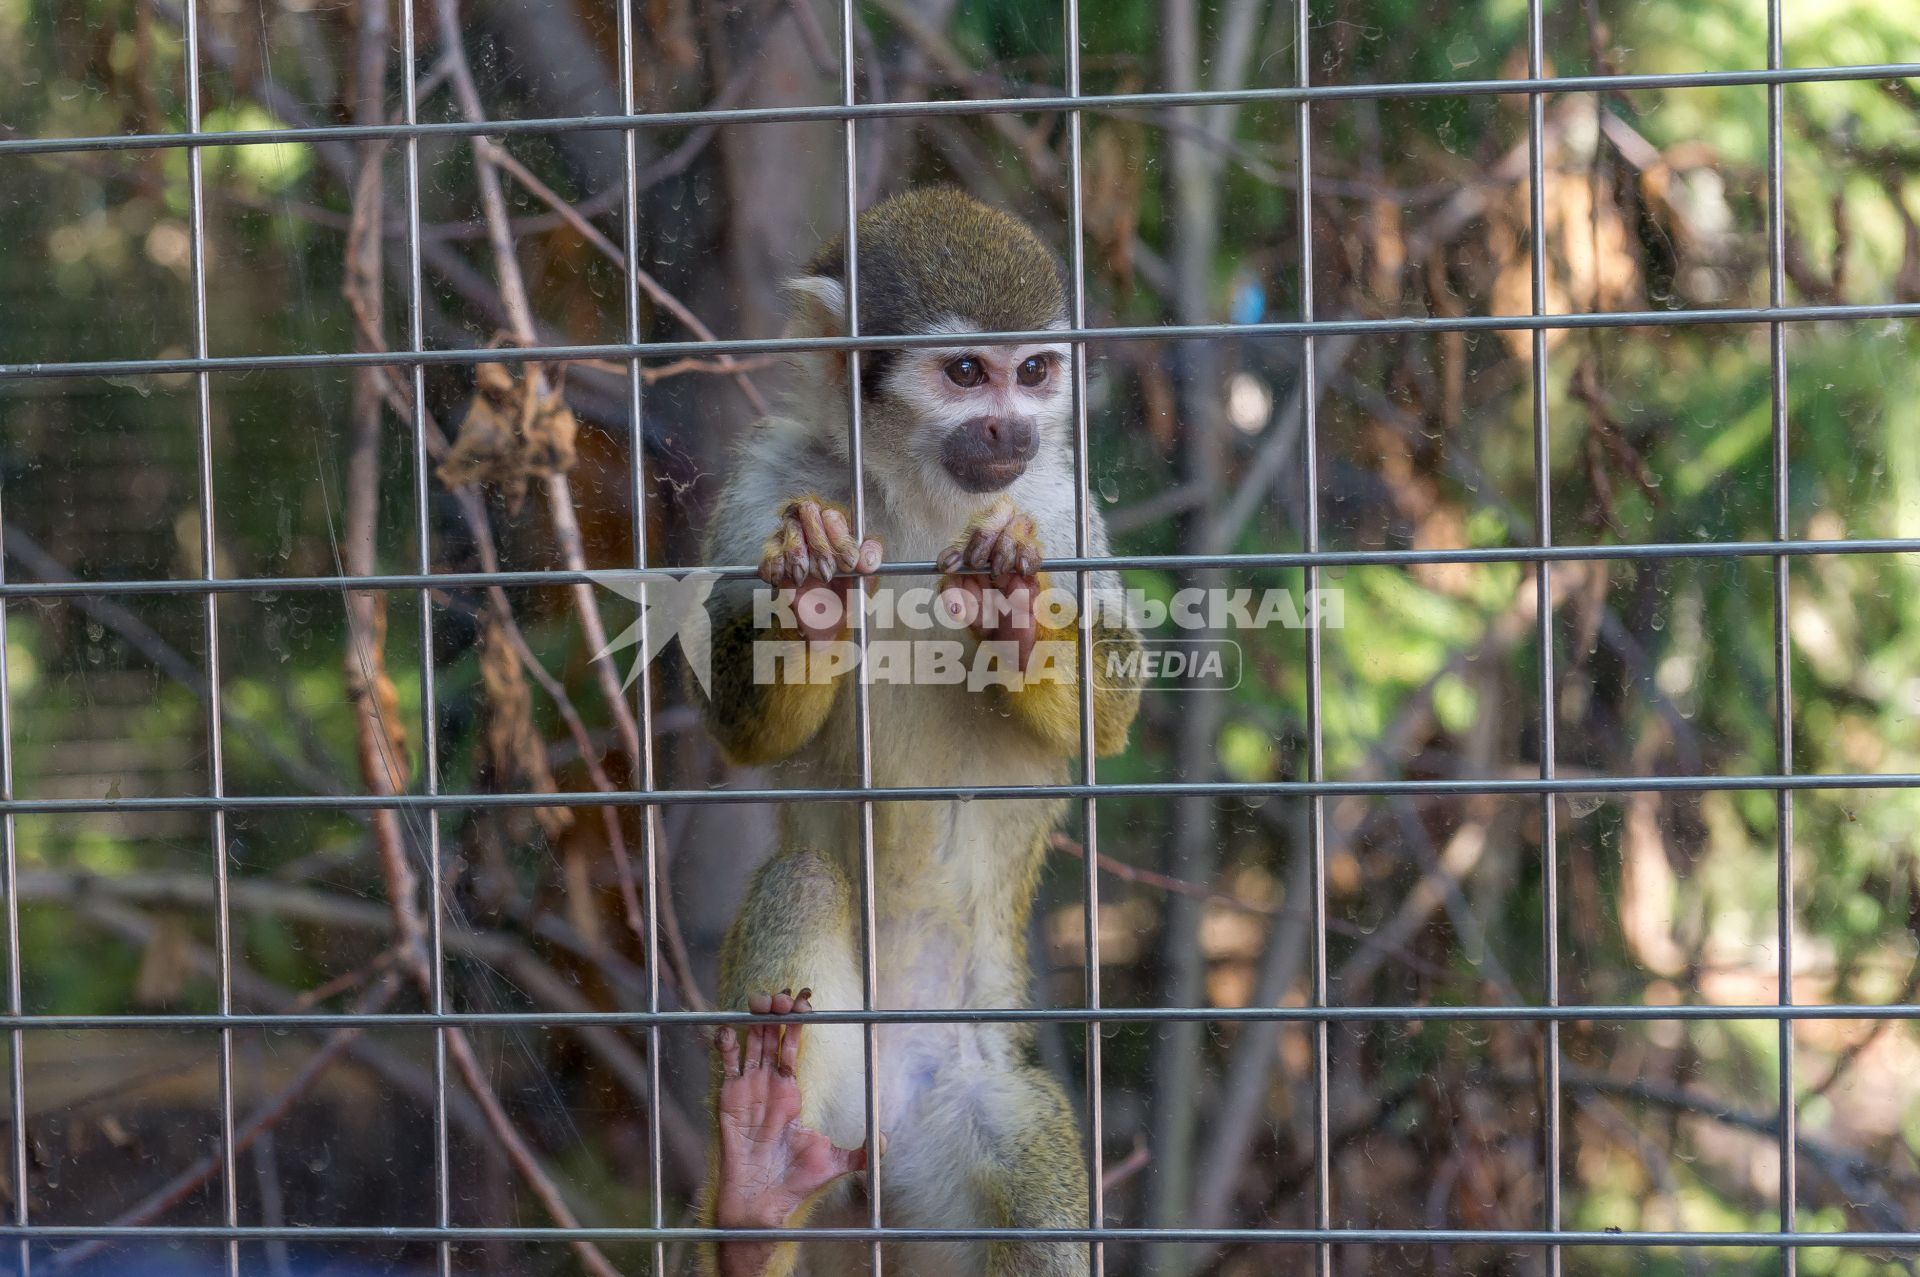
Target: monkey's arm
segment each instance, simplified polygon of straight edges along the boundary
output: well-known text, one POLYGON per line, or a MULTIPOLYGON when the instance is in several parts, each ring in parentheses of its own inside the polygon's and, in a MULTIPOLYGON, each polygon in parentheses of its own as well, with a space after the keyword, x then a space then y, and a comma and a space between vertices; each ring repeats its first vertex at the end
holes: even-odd
MULTIPOLYGON (((1036 643, 1036 659, 1028 673, 1040 672, 1041 660, 1046 661, 1046 677, 1028 677, 1016 690, 1002 690, 1013 716, 1038 738, 1066 755, 1078 754, 1081 742, 1080 699, 1080 636, 1077 628, 1056 629, 1040 626, 1036 643)), ((1140 702, 1140 640, 1132 628, 1096 619, 1091 628, 1095 660, 1092 706, 1096 757, 1109 757, 1123 751, 1140 702)))
POLYGON ((830 659, 824 650, 808 645, 796 629, 756 627, 750 608, 717 620, 712 635, 710 695, 695 684, 688 690, 728 761, 743 766, 765 765, 787 759, 814 738, 828 716, 838 690, 839 678, 822 676, 820 663, 830 659), (756 666, 755 646, 759 641, 778 645, 788 659, 756 666))
MULTIPOLYGON (((977 611, 974 632, 983 639, 1013 643, 1025 672, 1017 687, 996 686, 992 693, 1005 698, 1011 715, 1044 744, 1067 756, 1080 750, 1080 636, 1077 618, 1060 628, 1047 625, 1034 606, 1052 591, 1050 574, 1038 569, 1043 557, 1035 520, 1003 498, 975 517, 961 535, 938 558, 947 595, 971 595, 977 611)), ((1109 757, 1123 750, 1140 701, 1140 639, 1118 603, 1118 580, 1109 573, 1096 573, 1079 595, 1091 609, 1094 680, 1091 702, 1096 757, 1109 757)), ((1096 548, 1104 554, 1104 537, 1096 537, 1096 548)))
MULTIPOLYGON (((691 692, 728 760, 743 765, 774 763, 791 756, 816 736, 835 702, 839 677, 854 665, 847 615, 860 601, 859 584, 879 568, 882 550, 878 539, 855 540, 849 511, 812 493, 775 502, 772 530, 758 546, 761 581, 785 592, 793 610, 777 621, 756 603, 750 589, 737 585, 724 592, 712 638, 710 692, 696 685, 691 692)), ((729 490, 709 552, 726 553, 761 529, 760 517, 743 508, 743 498, 729 490)))

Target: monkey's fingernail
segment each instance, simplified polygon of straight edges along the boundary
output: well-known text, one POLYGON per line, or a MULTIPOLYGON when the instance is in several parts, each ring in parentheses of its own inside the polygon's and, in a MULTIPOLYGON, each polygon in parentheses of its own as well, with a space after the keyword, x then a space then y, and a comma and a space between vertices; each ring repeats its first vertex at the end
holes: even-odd
POLYGON ((797 996, 802 1000, 810 999, 812 992, 810 987, 803 987, 797 996))
POLYGON ((780 990, 783 996, 791 997, 793 992, 790 986, 780 990))

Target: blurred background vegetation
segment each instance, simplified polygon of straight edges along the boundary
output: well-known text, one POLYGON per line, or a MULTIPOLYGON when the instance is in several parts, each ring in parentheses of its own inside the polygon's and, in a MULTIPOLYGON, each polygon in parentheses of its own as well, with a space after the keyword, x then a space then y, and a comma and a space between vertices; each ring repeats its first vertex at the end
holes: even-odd
MULTIPOLYGON (((1551 528, 1536 527, 1530 335, 1494 332, 1322 338, 1316 346, 1322 543, 1333 550, 1766 540, 1775 534, 1766 327, 1678 323, 1549 333, 1551 528)), ((636 132, 637 225, 624 225, 624 139, 614 131, 420 141, 424 341, 433 348, 623 340, 626 244, 638 245, 643 338, 763 337, 781 329, 780 279, 839 227, 845 176, 838 123, 650 127, 636 132)), ((427 452, 523 408, 541 450, 497 449, 428 476, 421 545, 409 376, 323 367, 209 377, 215 569, 224 577, 630 565, 636 556, 627 364, 582 360, 521 375, 436 365, 423 376, 427 452)), ((642 729, 589 654, 632 618, 612 593, 435 590, 424 654, 419 593, 230 592, 215 605, 227 794, 419 791, 424 670, 446 792, 628 786, 642 729)), ((214 1010, 219 931, 231 929, 236 1009, 419 1009, 427 818, 278 808, 225 821, 232 916, 215 918, 212 829, 198 813, 17 818, 23 1005, 48 1014, 214 1010)), ((1568 562, 1552 571, 1558 772, 1672 777, 1775 773, 1774 573, 1787 571, 1793 771, 1920 773, 1920 573, 1911 554, 1568 562)), ((622 109, 616 7, 584 0, 422 0, 412 67, 386 0, 203 0, 203 125, 216 130, 399 120, 412 74, 423 120, 577 117, 622 109)), ((1580 312, 1765 305, 1767 90, 1747 86, 1552 94, 1544 101, 1549 309, 1580 312)), ((1524 96, 1324 101, 1311 111, 1316 316, 1525 314, 1532 292, 1524 96)), ((1775 796, 1678 788, 1558 799, 1559 997, 1569 1003, 1770 1005, 1780 998, 1775 796)), ((1162 112, 1104 107, 1085 116, 1088 298, 1095 325, 1297 318, 1301 294, 1296 109, 1259 105, 1162 112)), ((1779 1034, 1763 1018, 1566 1025, 1564 1222, 1580 1229, 1773 1229, 1778 1223, 1779 1034)), ((1329 985, 1341 1005, 1530 1004, 1546 996, 1539 799, 1421 796, 1328 802, 1329 985)), ((1332 570, 1347 624, 1325 635, 1326 774, 1339 779, 1535 777, 1542 752, 1534 575, 1523 564, 1332 570)), ((1089 343, 1094 493, 1122 551, 1291 550, 1303 545, 1301 342, 1167 339, 1089 343)), ((1544 1219, 1540 1026, 1439 1021, 1337 1024, 1332 1033, 1333 1218, 1338 1225, 1526 1229, 1544 1219)), ((405 348, 410 289, 406 147, 333 142, 212 148, 204 153, 208 344, 218 356, 405 348)), ((1302 803, 1102 801, 1104 997, 1118 1005, 1304 1004, 1313 965, 1302 803)), ((1311 1042, 1299 1028, 1196 1026, 1105 1030, 1107 1211, 1114 1225, 1312 1223, 1311 1042)), ((8 580, 192 578, 203 570, 196 386, 187 375, 0 380, 0 495, 8 580)), ((0 158, 0 363, 180 356, 193 350, 188 152, 138 147, 0 158)), ((448 1006, 484 1010, 643 1009, 638 811, 457 809, 440 817, 448 1006)), ((207 793, 208 609, 194 595, 16 601, 5 610, 15 792, 24 799, 207 793)), ((650 1200, 645 1034, 529 1029, 452 1035, 454 1222, 645 1224, 650 1200)), ((432 1035, 400 1027, 338 1036, 293 1029, 235 1035, 245 1223, 430 1225, 433 1219, 432 1035)), ((36 1222, 219 1222, 217 1036, 189 1030, 24 1034, 29 1203, 36 1222)), ((1920 302, 1920 78, 1789 85, 1783 92, 1788 302, 1920 302)), ((1788 325, 1789 533, 1807 539, 1920 537, 1920 335, 1910 319, 1788 325)), ((1792 999, 1874 1005, 1915 1001, 1919 791, 1857 788, 1793 793, 1792 999)), ((1793 1027, 1801 1228, 1920 1229, 1920 1034, 1911 1023, 1833 1019, 1793 1027)), ((0 0, 0 138, 179 132, 187 126, 181 0, 0 0)), ((824 0, 654 0, 634 6, 636 107, 644 112, 837 102, 839 7, 824 0)), ((865 101, 1062 93, 1062 14, 1053 0, 861 0, 855 37, 865 101)), ((1113 781, 1301 778, 1308 683, 1299 630, 1242 634, 1246 677, 1230 696, 1154 691, 1113 781)), ((1285 0, 1109 0, 1082 10, 1087 92, 1292 84, 1294 15, 1285 0)), ((789 373, 765 359, 649 361, 641 427, 650 562, 690 565, 732 442, 789 373)), ((1523 0, 1313 0, 1309 62, 1314 83, 1423 82, 1525 75, 1523 0)), ((1042 112, 863 123, 860 198, 945 179, 1024 214, 1065 251, 1066 118, 1042 112)), ((1763 0, 1551 0, 1545 11, 1552 74, 1719 71, 1767 65, 1763 0)), ((719 935, 771 836, 772 812, 730 804, 660 813, 664 1006, 705 1006, 719 935)), ((1789 67, 1920 59, 1917 0, 1787 0, 1783 38, 1789 67)), ((667 1222, 680 1222, 704 1164, 702 1042, 673 1031, 661 1043, 667 1222)), ((1080 829, 1062 833, 1036 929, 1039 1000, 1080 1002, 1080 829)), ((717 760, 664 667, 652 687, 654 777, 668 788, 750 783, 717 760)), ((1340 1274, 1541 1272, 1537 1249, 1339 1246, 1340 1274)), ((1291 1247, 1112 1247, 1113 1272, 1256 1274, 1307 1262, 1291 1247)), ((460 1272, 648 1272, 651 1251, 487 1244, 458 1251, 460 1272)), ((1774 1273, 1775 1251, 1569 1250, 1568 1273, 1774 1273)), ((427 1270, 430 1247, 249 1245, 248 1272, 427 1270)), ((1302 588, 1298 571, 1132 574, 1139 587, 1302 588)), ((1910 1255, 1807 1248, 1802 1273, 1912 1272, 1910 1255)), ((129 1252, 61 1246, 35 1266, 123 1273, 129 1252)), ((1041 1048, 1078 1090, 1084 1044, 1050 1031, 1041 1048)))

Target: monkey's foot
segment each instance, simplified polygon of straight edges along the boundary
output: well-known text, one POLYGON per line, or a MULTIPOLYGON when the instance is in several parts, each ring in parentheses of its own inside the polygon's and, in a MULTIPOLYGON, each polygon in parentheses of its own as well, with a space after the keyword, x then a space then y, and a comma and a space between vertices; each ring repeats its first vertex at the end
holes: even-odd
POLYGON ((974 633, 984 641, 1011 642, 1016 648, 1020 669, 1027 669, 1040 629, 1035 603, 1048 586, 1039 534, 1033 519, 1003 497, 976 519, 936 561, 943 572, 941 600, 952 616, 966 618, 974 633))
POLYGON ((795 590, 795 614, 804 638, 815 643, 836 638, 844 625, 849 588, 855 578, 870 576, 881 565, 882 543, 876 538, 855 541, 851 515, 840 506, 811 495, 790 499, 781 506, 778 527, 765 543, 759 574, 770 586, 795 590))
MULTIPOLYGON (((718 1098, 719 1160, 714 1216, 719 1227, 783 1228, 797 1209, 834 1180, 867 1168, 867 1148, 842 1149, 798 1121, 801 1097, 796 1071, 802 1032, 801 1024, 755 1023, 745 1031, 743 1048, 732 1028, 722 1028, 715 1037, 723 1068, 718 1098)), ((762 1271, 772 1244, 736 1241, 719 1247, 723 1275, 745 1277, 762 1271)), ((810 989, 750 994, 747 1008, 756 1015, 810 1012, 810 989)))

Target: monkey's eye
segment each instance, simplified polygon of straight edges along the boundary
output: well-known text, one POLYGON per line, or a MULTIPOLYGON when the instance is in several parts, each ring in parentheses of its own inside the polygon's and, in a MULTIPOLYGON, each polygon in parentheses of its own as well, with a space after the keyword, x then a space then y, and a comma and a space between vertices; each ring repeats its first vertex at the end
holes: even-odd
POLYGON ((952 360, 944 368, 949 379, 957 385, 966 388, 973 388, 985 384, 988 378, 984 364, 981 360, 968 356, 952 360))
POLYGON ((1052 361, 1048 356, 1036 355, 1029 357, 1020 364, 1017 371, 1017 378, 1020 385, 1030 387, 1039 385, 1044 382, 1051 371, 1052 361))

